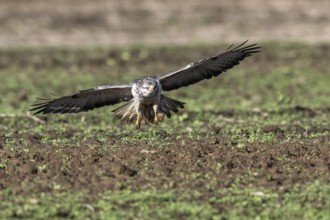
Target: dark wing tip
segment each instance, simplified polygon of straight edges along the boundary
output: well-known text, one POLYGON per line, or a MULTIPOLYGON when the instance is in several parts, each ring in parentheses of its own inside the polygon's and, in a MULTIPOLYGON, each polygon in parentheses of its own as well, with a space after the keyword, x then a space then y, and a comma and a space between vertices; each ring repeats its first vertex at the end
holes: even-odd
POLYGON ((53 114, 60 113, 58 114, 72 113, 76 113, 80 111, 86 111, 80 107, 82 106, 76 106, 71 103, 67 100, 64 100, 69 97, 61 97, 61 98, 50 100, 52 99, 42 99, 38 98, 38 100, 41 100, 46 102, 37 103, 31 105, 31 109, 28 110, 34 114, 32 115, 43 114, 53 114))
POLYGON ((226 51, 231 52, 236 52, 234 51, 241 52, 242 52, 248 56, 254 53, 256 53, 260 52, 261 46, 259 46, 259 45, 255 43, 256 44, 252 44, 245 46, 244 45, 249 41, 247 40, 233 48, 232 47, 231 45, 226 51))
POLYGON ((45 110, 47 109, 47 105, 49 104, 45 103, 38 103, 36 104, 30 105, 34 107, 28 110, 31 112, 33 112, 33 115, 41 114, 41 113, 45 114, 45 110))
POLYGON ((33 115, 41 114, 56 113, 60 113, 58 112, 54 109, 50 108, 51 102, 52 101, 48 101, 48 102, 39 103, 31 105, 33 107, 28 111, 33 112, 33 115))
POLYGON ((231 50, 237 50, 249 41, 247 40, 238 45, 234 48, 231 50))

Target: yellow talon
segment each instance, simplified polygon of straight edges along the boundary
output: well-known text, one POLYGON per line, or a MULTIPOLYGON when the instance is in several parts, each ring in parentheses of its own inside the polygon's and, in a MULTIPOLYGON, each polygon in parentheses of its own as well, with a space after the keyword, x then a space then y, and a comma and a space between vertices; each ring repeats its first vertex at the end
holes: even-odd
POLYGON ((137 119, 135 124, 135 128, 138 129, 139 129, 141 124, 142 119, 142 115, 139 111, 137 114, 138 114, 137 119))
POLYGON ((159 122, 157 115, 156 113, 154 120, 154 124, 156 124, 156 126, 159 122))
POLYGON ((140 128, 140 124, 138 123, 138 119, 135 124, 135 129, 139 129, 140 128))

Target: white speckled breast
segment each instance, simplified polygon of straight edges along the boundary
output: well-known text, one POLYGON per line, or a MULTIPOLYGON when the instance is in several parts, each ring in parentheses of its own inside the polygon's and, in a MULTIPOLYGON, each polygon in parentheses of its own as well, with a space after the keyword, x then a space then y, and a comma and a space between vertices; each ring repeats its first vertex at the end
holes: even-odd
POLYGON ((162 89, 161 85, 159 81, 156 77, 144 77, 133 81, 132 86, 132 94, 134 98, 142 104, 149 105, 154 104, 159 102, 162 89), (144 83, 151 83, 149 82, 154 82, 156 85, 156 90, 154 95, 150 96, 146 96, 142 88, 144 83))

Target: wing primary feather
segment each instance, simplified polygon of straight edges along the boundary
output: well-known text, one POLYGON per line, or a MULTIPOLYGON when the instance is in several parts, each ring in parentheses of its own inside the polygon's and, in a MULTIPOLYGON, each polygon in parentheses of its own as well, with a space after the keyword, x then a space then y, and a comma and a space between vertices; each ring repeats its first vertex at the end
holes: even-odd
POLYGON ((231 44, 226 50, 227 51, 231 49, 234 45, 235 44, 231 44))
POLYGON ((245 41, 234 48, 233 47, 232 51, 237 49, 244 45, 244 44, 248 42, 248 40, 245 41))
POLYGON ((38 100, 47 101, 51 100, 52 99, 40 98, 37 97, 36 99, 38 100))

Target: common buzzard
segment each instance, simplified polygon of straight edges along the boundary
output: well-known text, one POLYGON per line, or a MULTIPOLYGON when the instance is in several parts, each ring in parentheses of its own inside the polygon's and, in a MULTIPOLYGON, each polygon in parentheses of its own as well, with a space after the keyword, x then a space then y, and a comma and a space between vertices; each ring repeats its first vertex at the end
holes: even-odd
POLYGON ((41 99, 45 102, 34 104, 32 110, 36 114, 60 113, 61 114, 82 112, 109 105, 113 105, 124 101, 128 101, 125 105, 113 110, 115 116, 123 120, 130 122, 135 121, 135 128, 140 128, 141 122, 144 120, 146 124, 151 123, 157 124, 164 119, 165 115, 170 118, 172 112, 178 112, 180 108, 184 108, 185 103, 168 97, 162 94, 162 91, 170 91, 196 83, 205 79, 209 79, 217 76, 236 65, 241 61, 254 53, 258 53, 260 48, 257 44, 245 45, 246 41, 237 46, 232 45, 226 49, 226 51, 218 55, 189 64, 175 71, 159 76, 145 76, 135 80, 128 84, 99 86, 89 89, 80 91, 76 93, 51 100, 49 99, 41 99))

